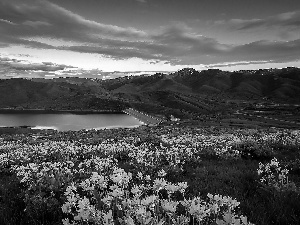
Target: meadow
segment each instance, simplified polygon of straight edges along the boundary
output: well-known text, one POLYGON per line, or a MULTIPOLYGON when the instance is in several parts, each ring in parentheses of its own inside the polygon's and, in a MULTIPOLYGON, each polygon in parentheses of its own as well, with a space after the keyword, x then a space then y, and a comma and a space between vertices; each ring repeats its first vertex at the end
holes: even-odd
POLYGON ((300 130, 273 128, 250 129, 242 128, 226 128, 187 126, 169 126, 143 127, 128 129, 115 129, 94 131, 44 132, 32 134, 1 134, 0 139, 0 224, 97 224, 110 225, 114 224, 127 225, 172 225, 200 224, 235 225, 300 224, 300 130))

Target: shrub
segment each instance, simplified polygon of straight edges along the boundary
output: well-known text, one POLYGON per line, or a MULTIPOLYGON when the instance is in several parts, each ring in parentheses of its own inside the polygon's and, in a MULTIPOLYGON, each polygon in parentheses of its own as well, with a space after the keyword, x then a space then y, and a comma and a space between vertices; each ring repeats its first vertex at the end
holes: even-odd
POLYGON ((260 143, 253 141, 247 141, 239 143, 235 146, 237 150, 241 153, 241 157, 244 159, 264 160, 268 160, 273 158, 275 155, 275 153, 272 148, 268 145, 264 143, 260 143))
POLYGON ((260 182, 263 186, 268 187, 274 188, 278 191, 287 191, 289 190, 296 191, 296 187, 294 183, 290 181, 289 182, 288 173, 288 169, 284 168, 282 168, 276 158, 273 158, 270 163, 266 163, 266 164, 259 163, 259 169, 257 170, 258 174, 260 177, 260 182))

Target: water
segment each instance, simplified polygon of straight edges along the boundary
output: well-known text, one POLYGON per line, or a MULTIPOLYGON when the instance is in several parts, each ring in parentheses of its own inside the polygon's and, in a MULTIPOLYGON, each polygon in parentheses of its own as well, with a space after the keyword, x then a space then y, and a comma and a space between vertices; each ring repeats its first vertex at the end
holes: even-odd
POLYGON ((133 117, 126 114, 85 114, 81 115, 73 114, 49 114, 23 113, 21 114, 0 114, 0 127, 32 126, 34 130, 35 129, 54 129, 60 131, 66 131, 70 130, 74 131, 82 129, 102 129, 106 128, 129 127, 134 127, 142 125, 140 121, 133 117))

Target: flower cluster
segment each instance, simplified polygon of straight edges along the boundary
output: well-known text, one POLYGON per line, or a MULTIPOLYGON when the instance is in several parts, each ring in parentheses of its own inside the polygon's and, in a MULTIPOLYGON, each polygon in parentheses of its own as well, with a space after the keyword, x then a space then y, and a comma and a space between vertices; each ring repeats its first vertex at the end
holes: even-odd
POLYGON ((284 168, 281 167, 277 159, 273 158, 270 163, 268 163, 264 164, 260 162, 259 167, 257 171, 259 176, 260 176, 260 183, 266 186, 272 187, 279 191, 285 190, 293 188, 294 190, 295 186, 294 183, 289 181, 288 174, 288 169, 284 168))
MULTIPOLYGON (((258 133, 250 130, 238 130, 233 132, 229 130, 212 131, 208 132, 204 129, 198 129, 156 128, 155 140, 141 138, 136 135, 111 139, 93 141, 83 136, 93 137, 91 132, 82 133, 83 137, 73 140, 69 140, 66 133, 62 133, 62 140, 56 137, 21 137, 17 136, 9 140, 0 138, 0 172, 8 172, 16 175, 25 194, 25 203, 34 207, 36 202, 43 202, 46 206, 51 202, 65 214, 64 224, 115 224, 116 222, 124 224, 173 224, 182 225, 192 223, 215 224, 250 224, 245 217, 237 215, 235 211, 239 204, 236 200, 226 196, 214 195, 209 194, 206 198, 194 197, 189 200, 186 196, 186 190, 188 186, 186 182, 172 183, 167 180, 166 175, 175 172, 180 173, 186 164, 192 161, 198 163, 205 154, 210 154, 218 158, 236 158, 241 156, 241 150, 237 147, 244 143, 260 143, 271 146, 277 143, 290 146, 300 146, 300 131, 289 132, 285 131, 267 132, 258 133)), ((280 167, 275 158, 270 164, 260 164, 258 172, 264 185, 274 187, 280 190, 292 184, 288 179, 288 171, 280 167)))
POLYGON ((66 218, 62 221, 65 225, 74 224, 115 224, 115 221, 130 225, 137 224, 178 224, 185 225, 191 222, 194 224, 205 223, 250 225, 246 217, 237 215, 235 211, 239 204, 236 200, 226 196, 208 194, 206 201, 197 196, 192 199, 185 199, 185 191, 187 187, 187 183, 170 183, 163 178, 166 174, 163 170, 158 173, 159 178, 151 179, 149 175, 144 175, 140 172, 134 176, 130 173, 126 173, 123 169, 115 168, 111 171, 111 174, 101 175, 93 173, 91 177, 80 183, 73 183, 66 188, 65 195, 66 202, 62 205, 62 211, 66 214, 66 218), (179 194, 182 200, 177 199, 179 194))

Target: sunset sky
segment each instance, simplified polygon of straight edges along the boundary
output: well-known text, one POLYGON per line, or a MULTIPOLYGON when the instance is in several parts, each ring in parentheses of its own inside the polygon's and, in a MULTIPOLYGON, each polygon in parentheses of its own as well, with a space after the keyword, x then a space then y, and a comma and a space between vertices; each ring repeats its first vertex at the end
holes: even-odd
POLYGON ((300 0, 294 0, 0 0, 0 77, 46 77, 66 75, 71 76, 87 76, 92 77, 117 76, 125 72, 135 74, 145 71, 175 71, 185 67, 192 67, 198 70, 217 68, 224 70, 255 69, 262 68, 280 68, 290 66, 300 67, 300 0))

